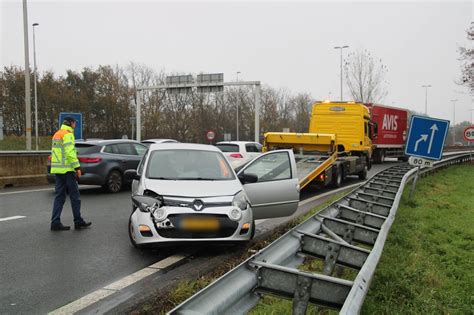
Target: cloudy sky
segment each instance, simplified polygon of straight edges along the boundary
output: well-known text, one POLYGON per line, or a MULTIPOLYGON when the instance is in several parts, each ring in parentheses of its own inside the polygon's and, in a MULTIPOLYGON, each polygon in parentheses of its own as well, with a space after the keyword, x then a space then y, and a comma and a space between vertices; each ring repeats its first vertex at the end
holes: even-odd
MULTIPOLYGON (((428 2, 424 1, 349 1, 299 1, 241 1, 237 2, 221 1, 208 2, 194 1, 47 1, 29 0, 28 5, 30 39, 32 43, 31 23, 40 23, 36 34, 38 66, 40 70, 54 70, 56 74, 64 74, 66 69, 79 70, 84 67, 111 64, 125 65, 131 61, 145 64, 157 70, 186 73, 223 72, 226 81, 234 80, 238 70, 240 80, 259 80, 264 84, 277 88, 287 88, 293 92, 308 92, 316 99, 339 99, 339 52, 332 47, 339 45, 350 45, 349 52, 365 48, 388 66, 386 104, 424 112, 425 93, 421 85, 432 84, 428 98, 428 112, 431 116, 453 120, 453 105, 451 100, 456 99, 456 122, 470 119, 469 109, 474 107, 467 90, 455 84, 460 75, 458 46, 467 46, 466 31, 473 19, 473 1, 428 2)), ((17 65, 24 66, 22 0, 0 0, 0 47, 1 66, 17 65)))

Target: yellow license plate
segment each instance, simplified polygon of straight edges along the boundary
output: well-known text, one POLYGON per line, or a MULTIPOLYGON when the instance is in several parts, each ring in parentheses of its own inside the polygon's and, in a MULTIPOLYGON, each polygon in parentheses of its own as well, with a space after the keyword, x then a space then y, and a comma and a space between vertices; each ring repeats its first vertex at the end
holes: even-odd
POLYGON ((216 219, 201 219, 190 218, 186 219, 183 219, 181 226, 184 230, 191 231, 214 231, 219 229, 219 221, 216 219))

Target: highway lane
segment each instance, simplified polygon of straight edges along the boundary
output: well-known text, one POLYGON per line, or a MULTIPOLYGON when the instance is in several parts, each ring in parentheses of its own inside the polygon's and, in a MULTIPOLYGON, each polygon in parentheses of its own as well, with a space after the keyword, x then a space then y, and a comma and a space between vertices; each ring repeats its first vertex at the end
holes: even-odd
MULTIPOLYGON (((0 236, 2 243, 0 250, 1 263, 0 274, 0 314, 45 313, 66 304, 119 279, 185 249, 184 247, 142 251, 134 249, 130 244, 127 233, 127 224, 131 206, 129 190, 116 194, 105 194, 98 188, 85 186, 81 187, 82 211, 84 217, 93 222, 92 228, 82 231, 50 232, 49 225, 53 196, 53 191, 44 186, 40 187, 0 190, 0 219, 15 216, 25 217, 0 222, 0 236), (32 192, 14 193, 27 190, 32 192)), ((72 214, 68 201, 63 211, 62 220, 64 224, 72 225, 72 214)), ((302 192, 301 199, 306 199, 329 190, 314 190, 310 188, 302 192)), ((369 174, 373 174, 394 164, 387 163, 383 165, 375 165, 369 174)), ((346 185, 358 182, 358 178, 354 177, 347 180, 346 185)))

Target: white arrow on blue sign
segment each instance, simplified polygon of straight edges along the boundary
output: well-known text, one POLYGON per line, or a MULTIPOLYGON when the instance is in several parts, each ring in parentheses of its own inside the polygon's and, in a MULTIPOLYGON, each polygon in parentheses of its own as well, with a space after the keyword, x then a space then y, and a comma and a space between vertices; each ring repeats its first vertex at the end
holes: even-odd
POLYGON ((449 121, 422 116, 412 115, 411 120, 408 137, 406 142, 405 151, 406 155, 419 157, 434 160, 441 160, 443 148, 449 127, 449 121))

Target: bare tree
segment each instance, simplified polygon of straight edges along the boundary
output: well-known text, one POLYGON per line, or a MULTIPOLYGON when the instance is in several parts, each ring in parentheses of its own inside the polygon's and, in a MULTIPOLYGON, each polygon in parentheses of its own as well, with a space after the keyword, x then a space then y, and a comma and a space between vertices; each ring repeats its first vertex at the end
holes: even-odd
POLYGON ((467 31, 467 37, 470 42, 471 40, 471 45, 468 47, 460 47, 459 49, 461 65, 461 78, 458 84, 468 87, 472 93, 474 90, 474 49, 472 43, 474 40, 474 22, 471 22, 471 26, 467 31))
POLYGON ((345 62, 346 84, 354 100, 360 102, 374 103, 383 101, 387 93, 385 86, 386 83, 385 78, 387 71, 387 67, 383 64, 381 59, 376 59, 366 50, 360 50, 349 54, 345 62))

